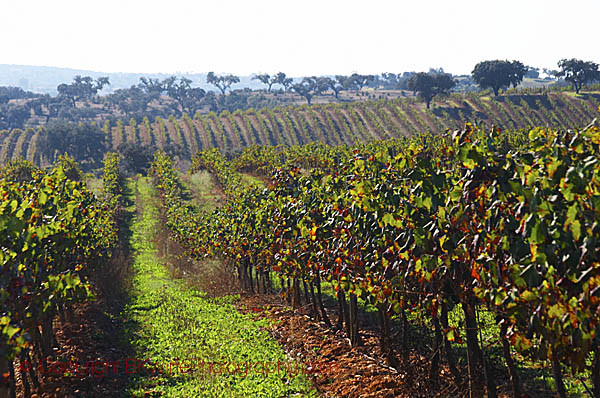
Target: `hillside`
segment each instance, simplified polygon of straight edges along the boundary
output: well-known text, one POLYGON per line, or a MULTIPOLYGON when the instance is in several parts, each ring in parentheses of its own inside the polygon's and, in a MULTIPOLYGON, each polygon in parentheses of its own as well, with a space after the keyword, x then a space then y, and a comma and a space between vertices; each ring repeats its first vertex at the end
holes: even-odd
MULTIPOLYGON (((527 128, 538 125, 572 129, 586 125, 596 117, 600 99, 600 93, 578 95, 558 92, 535 95, 509 95, 496 98, 469 94, 454 94, 443 100, 436 102, 431 110, 425 109, 424 104, 412 98, 386 99, 346 103, 305 105, 220 113, 198 114, 192 117, 147 120, 137 125, 134 121, 120 120, 114 124, 104 123, 106 150, 116 150, 123 142, 149 146, 162 149, 168 146, 180 146, 186 158, 207 147, 217 147, 226 152, 231 152, 250 145, 294 145, 317 141, 334 145, 405 136, 427 131, 440 132, 461 127, 467 121, 509 129, 527 128)), ((0 163, 21 157, 41 164, 40 149, 37 144, 42 130, 28 129, 24 131, 16 129, 11 131, 0 131, 0 163)))

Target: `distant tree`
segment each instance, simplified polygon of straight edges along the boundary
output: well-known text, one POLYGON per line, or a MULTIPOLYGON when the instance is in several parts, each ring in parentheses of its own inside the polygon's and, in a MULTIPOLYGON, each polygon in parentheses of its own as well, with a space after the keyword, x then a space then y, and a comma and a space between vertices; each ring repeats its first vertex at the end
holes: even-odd
POLYGON ((139 119, 147 110, 150 103, 151 102, 159 97, 159 93, 153 92, 152 94, 147 92, 139 86, 132 86, 128 89, 119 89, 105 97, 106 102, 114 109, 123 112, 128 119, 132 117, 139 119))
POLYGON ((213 72, 209 72, 206 79, 207 83, 213 85, 219 89, 224 96, 226 92, 226 90, 230 88, 232 84, 239 83, 240 80, 239 77, 232 75, 218 76, 213 72))
POLYGON ((226 110, 233 112, 239 109, 244 110, 252 107, 251 100, 259 97, 257 96, 253 96, 251 91, 241 90, 236 90, 225 96, 221 95, 217 95, 211 91, 207 93, 204 100, 205 104, 209 106, 210 111, 217 112, 217 113, 226 110))
POLYGON ((0 130, 4 129, 8 129, 23 128, 28 119, 31 117, 30 104, 23 105, 5 104, 0 104, 0 130))
POLYGON ((397 75, 393 73, 382 73, 381 75, 381 79, 384 83, 385 87, 393 89, 398 88, 400 75, 397 75))
POLYGON ((157 79, 142 77, 140 77, 140 83, 137 87, 149 94, 161 95, 165 90, 164 83, 157 79))
POLYGON ((543 72, 548 76, 544 79, 550 80, 555 79, 559 79, 560 77, 558 76, 560 72, 557 70, 553 69, 543 68, 543 72))
POLYGON ((72 104, 70 100, 66 98, 58 96, 56 97, 52 97, 47 94, 43 96, 34 100, 30 103, 35 115, 45 117, 45 123, 47 124, 52 118, 56 118, 61 112, 64 108, 70 108, 72 104))
POLYGON ((443 68, 442 67, 438 68, 434 68, 430 67, 428 73, 431 74, 445 74, 445 72, 443 68))
POLYGON ((264 84, 268 86, 268 92, 271 92, 272 85, 277 82, 273 79, 276 77, 272 77, 268 74, 261 74, 253 77, 252 80, 258 80, 264 84))
POLYGON ((533 78, 535 79, 539 78, 540 73, 539 72, 539 68, 535 68, 533 67, 527 66, 527 71, 525 75, 525 77, 529 78, 533 78))
POLYGON ((108 77, 101 77, 95 80, 89 76, 84 77, 77 75, 74 79, 73 83, 69 84, 64 83, 57 86, 58 96, 69 99, 69 100, 74 108, 77 100, 85 99, 89 99, 95 95, 107 85, 111 85, 108 77))
POLYGON ((585 84, 591 82, 600 80, 600 76, 599 65, 590 61, 585 61, 572 58, 574 59, 563 59, 558 62, 559 71, 555 72, 555 76, 561 78, 572 84, 577 94, 585 84))
POLYGON ((317 95, 321 95, 323 94, 330 89, 333 83, 336 83, 331 78, 327 77, 319 77, 316 79, 315 94, 317 95))
POLYGON ((321 77, 317 79, 317 84, 318 88, 317 91, 321 93, 330 89, 332 90, 334 95, 336 99, 339 98, 339 93, 345 88, 344 83, 347 77, 338 74, 335 78, 325 77, 321 77))
POLYGON ((41 95, 26 91, 25 91, 19 87, 12 87, 10 86, 6 87, 2 86, 0 89, 0 104, 5 104, 14 99, 19 99, 34 98, 42 96, 41 95))
POLYGON ((291 87, 293 83, 293 79, 292 78, 288 78, 285 73, 282 72, 278 72, 274 77, 276 83, 281 85, 283 86, 285 90, 287 90, 291 87))
POLYGON ((495 96, 498 96, 500 89, 511 86, 515 87, 522 81, 527 69, 520 61, 511 61, 493 60, 491 61, 484 61, 477 64, 472 72, 473 79, 476 81, 481 88, 491 88, 494 92, 495 96))
POLYGON ((416 72, 403 72, 402 74, 398 74, 397 76, 398 82, 397 88, 404 90, 409 90, 407 83, 408 83, 408 80, 411 76, 416 74, 416 72))
POLYGON ((317 78, 314 76, 312 77, 304 77, 301 82, 296 84, 292 85, 291 89, 307 100, 308 105, 310 105, 312 100, 313 96, 319 94, 319 86, 317 82, 317 78))
POLYGON ((176 84, 177 78, 176 76, 171 76, 169 77, 164 79, 161 83, 163 91, 163 92, 168 93, 168 92, 173 90, 174 85, 176 84))
POLYGON ((167 94, 172 98, 177 101, 181 109, 181 114, 186 112, 192 116, 199 107, 200 109, 200 102, 205 95, 206 94, 204 90, 200 88, 192 88, 191 86, 192 80, 184 77, 180 77, 178 82, 174 81, 170 84, 166 86, 167 94))
POLYGON ((74 157, 75 161, 82 163, 87 163, 98 166, 101 162, 105 151, 104 134, 100 128, 95 124, 72 123, 63 120, 59 121, 53 121, 47 125, 40 136, 38 147, 48 161, 53 162, 60 154, 67 153, 74 157))
POLYGON ((351 85, 356 88, 357 92, 361 90, 364 86, 365 87, 376 78, 375 77, 374 75, 363 75, 355 73, 349 77, 349 78, 351 85))
POLYGON ((451 89, 457 84, 450 74, 441 73, 430 73, 420 72, 410 77, 407 82, 409 89, 418 92, 419 97, 425 101, 428 109, 430 108, 430 104, 433 98, 438 95, 448 94, 451 89))
POLYGON ((130 142, 123 142, 117 148, 117 152, 122 155, 122 161, 120 162, 120 166, 127 175, 134 175, 139 173, 144 174, 147 172, 154 157, 154 152, 159 148, 142 144, 142 145, 130 142))
POLYGON ((343 86, 343 90, 348 91, 354 90, 358 90, 358 86, 356 84, 355 80, 350 76, 346 76, 336 75, 336 80, 339 84, 343 86))
POLYGON ((334 79, 329 78, 328 83, 329 83, 329 87, 334 93, 335 98, 339 100, 339 93, 345 89, 345 84, 347 80, 347 77, 342 75, 336 75, 334 79))

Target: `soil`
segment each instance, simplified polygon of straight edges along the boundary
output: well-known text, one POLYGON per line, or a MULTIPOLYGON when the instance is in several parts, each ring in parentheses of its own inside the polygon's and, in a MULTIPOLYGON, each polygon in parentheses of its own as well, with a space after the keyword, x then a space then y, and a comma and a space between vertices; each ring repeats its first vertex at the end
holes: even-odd
MULTIPOLYGON (((400 356, 394 355, 399 365, 397 369, 386 363, 376 331, 371 329, 361 330, 362 345, 352 348, 343 331, 334 329, 314 319, 302 311, 293 311, 280 297, 271 295, 252 295, 243 297, 238 305, 240 311, 253 314, 258 318, 267 318, 271 323, 270 332, 285 349, 292 358, 301 358, 305 365, 307 374, 311 375, 315 387, 323 397, 362 397, 366 398, 419 397, 459 397, 464 395, 454 385, 449 371, 441 365, 440 386, 435 388, 429 379, 428 358, 413 352, 409 353, 407 362, 403 364, 400 356)), ((332 323, 336 319, 336 315, 329 312, 332 323)), ((396 353, 401 351, 394 347, 396 353)))
POLYGON ((84 397, 121 397, 129 384, 129 376, 125 370, 126 359, 130 356, 128 346, 118 337, 124 335, 123 330, 124 320, 110 315, 106 301, 101 298, 94 302, 87 302, 75 305, 71 321, 60 322, 57 318, 54 323, 58 345, 54 345, 52 359, 44 360, 38 357, 33 357, 30 363, 15 361, 15 369, 17 385, 17 398, 84 397), (30 395, 26 395, 23 387, 21 370, 27 370, 30 366, 34 368, 40 383, 40 388, 34 388, 32 380, 28 377, 31 388, 30 395), (64 376, 61 371, 64 366, 75 371, 72 376, 64 376), (87 363, 87 370, 82 368, 87 363))

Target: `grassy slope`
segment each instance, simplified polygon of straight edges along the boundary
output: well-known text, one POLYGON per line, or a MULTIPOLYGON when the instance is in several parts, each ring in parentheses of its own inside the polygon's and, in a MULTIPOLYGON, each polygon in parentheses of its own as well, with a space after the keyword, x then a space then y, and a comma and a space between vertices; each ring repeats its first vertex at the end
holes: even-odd
POLYGON ((228 296, 217 299, 211 299, 201 292, 190 288, 181 280, 173 279, 158 257, 153 235, 157 228, 159 212, 153 201, 154 192, 148 180, 141 178, 136 181, 130 181, 132 191, 137 193, 138 216, 133 220, 131 244, 134 251, 134 270, 132 298, 123 315, 127 322, 128 336, 136 350, 137 359, 151 358, 153 365, 163 369, 162 373, 153 374, 151 365, 145 365, 146 372, 140 371, 130 392, 136 398, 151 392, 152 396, 181 397, 242 397, 253 396, 270 397, 293 396, 315 396, 304 374, 298 374, 298 366, 286 357, 282 350, 263 328, 264 324, 237 312, 233 306, 236 297, 228 296), (210 372, 209 362, 229 363, 228 372, 216 364, 210 372), (262 363, 271 364, 270 373, 264 374, 262 363), (168 365, 182 361, 186 366, 179 368, 168 365), (193 373, 189 373, 190 359, 194 360, 193 373), (277 363, 281 364, 278 372, 274 368, 277 363))

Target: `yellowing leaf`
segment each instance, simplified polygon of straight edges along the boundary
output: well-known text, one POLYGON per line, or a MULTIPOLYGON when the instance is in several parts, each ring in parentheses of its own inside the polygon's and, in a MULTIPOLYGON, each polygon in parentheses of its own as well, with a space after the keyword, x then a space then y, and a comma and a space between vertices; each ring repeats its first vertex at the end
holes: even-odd
POLYGON ((536 299, 537 297, 537 295, 533 292, 529 290, 525 290, 521 295, 522 298, 527 301, 532 301, 536 299))

